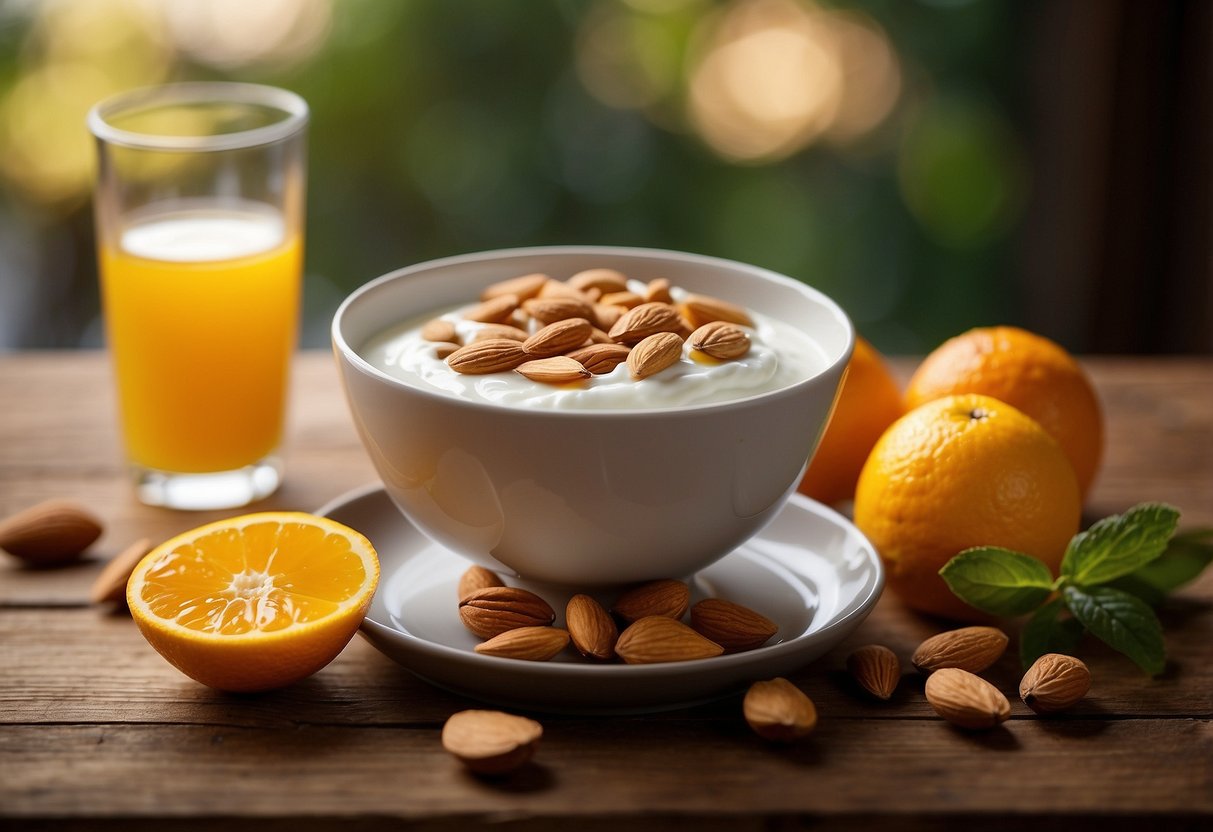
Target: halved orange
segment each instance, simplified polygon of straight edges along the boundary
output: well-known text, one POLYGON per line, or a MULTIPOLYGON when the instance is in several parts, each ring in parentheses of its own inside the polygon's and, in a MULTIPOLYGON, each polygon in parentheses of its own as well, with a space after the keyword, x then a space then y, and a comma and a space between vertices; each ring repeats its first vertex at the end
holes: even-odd
POLYGON ((315 673, 335 658, 354 635, 364 618, 379 577, 378 558, 370 542, 361 534, 329 519, 297 512, 265 512, 214 522, 176 536, 152 550, 136 567, 127 584, 127 601, 133 617, 143 635, 162 656, 188 676, 208 686, 227 691, 250 692, 283 687, 315 673))

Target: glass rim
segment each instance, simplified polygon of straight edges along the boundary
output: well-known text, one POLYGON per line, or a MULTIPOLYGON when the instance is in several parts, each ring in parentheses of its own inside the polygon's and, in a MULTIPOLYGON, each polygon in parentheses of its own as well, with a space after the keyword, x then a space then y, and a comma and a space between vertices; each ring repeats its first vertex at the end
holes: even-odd
POLYGON ((265 85, 231 82, 183 82, 133 89, 107 98, 94 105, 89 111, 86 120, 90 132, 99 140, 126 148, 157 151, 222 151, 268 145, 290 137, 303 129, 308 122, 309 110, 303 98, 288 90, 265 85), (116 115, 141 108, 190 103, 228 103, 253 105, 281 111, 286 117, 272 124, 228 133, 187 136, 137 132, 116 127, 108 121, 116 115))

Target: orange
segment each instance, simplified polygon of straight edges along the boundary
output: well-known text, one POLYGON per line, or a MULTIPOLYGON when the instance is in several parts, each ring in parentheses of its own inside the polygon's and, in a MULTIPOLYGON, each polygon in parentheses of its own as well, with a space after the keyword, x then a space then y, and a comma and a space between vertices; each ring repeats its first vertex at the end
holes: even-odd
POLYGON ((986 396, 964 395, 941 398, 917 407, 895 422, 880 438, 862 470, 855 499, 854 521, 876 547, 885 565, 888 586, 909 606, 920 611, 958 619, 980 620, 983 616, 954 596, 938 573, 945 563, 965 548, 988 545, 1012 549, 1041 559, 1056 572, 1068 542, 1080 527, 1081 499, 1074 471, 1057 442, 1034 420, 1004 402, 986 396))
POLYGON ((158 546, 140 561, 127 584, 127 600, 134 620, 149 643, 176 668, 201 683, 226 691, 258 691, 282 687, 311 675, 329 663, 343 649, 361 624, 379 579, 378 557, 366 537, 334 521, 302 513, 267 511, 212 523, 182 534, 158 546))
POLYGON ((1015 327, 1000 326, 974 329, 948 340, 926 357, 911 379, 905 397, 910 408, 930 400, 957 393, 979 393, 1005 401, 1035 419, 1059 442, 1074 468, 1084 498, 1097 474, 1103 451, 1104 423, 1098 397, 1087 375, 1071 355, 1049 339, 1015 327))
POLYGON ((899 387, 880 354, 863 337, 857 337, 853 354, 848 365, 835 407, 818 447, 799 486, 799 491, 823 503, 832 503, 853 498, 861 469, 871 449, 885 429, 906 411, 899 387))

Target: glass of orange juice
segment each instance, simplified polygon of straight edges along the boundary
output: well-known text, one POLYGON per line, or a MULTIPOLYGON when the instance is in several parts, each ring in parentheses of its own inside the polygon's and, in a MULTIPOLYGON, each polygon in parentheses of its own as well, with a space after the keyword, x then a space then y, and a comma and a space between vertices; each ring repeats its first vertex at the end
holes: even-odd
POLYGON ((214 509, 241 506, 271 494, 282 481, 281 445, 290 359, 297 339, 303 247, 307 105, 298 95, 271 87, 230 83, 184 83, 132 91, 97 104, 87 118, 99 150, 95 210, 106 335, 115 374, 125 446, 139 498, 145 503, 184 509, 214 509))

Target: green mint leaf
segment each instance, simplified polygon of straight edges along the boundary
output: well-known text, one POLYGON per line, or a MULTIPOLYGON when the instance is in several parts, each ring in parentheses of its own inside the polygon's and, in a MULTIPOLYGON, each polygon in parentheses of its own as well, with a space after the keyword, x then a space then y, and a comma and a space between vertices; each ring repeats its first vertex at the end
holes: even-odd
POLYGON ((1152 607, 1156 607, 1166 599, 1166 593, 1147 582, 1138 578, 1136 572, 1116 579, 1104 585, 1126 592, 1140 599, 1152 607))
POLYGON ((1213 561, 1213 529, 1199 529, 1178 534, 1171 538, 1162 554, 1157 558, 1127 576, 1152 588, 1161 596, 1193 580, 1213 561))
POLYGON ((1060 617, 1065 608, 1064 599, 1058 598, 1043 605, 1028 619, 1020 633, 1019 649, 1022 666, 1026 669, 1040 656, 1052 652, 1072 655, 1086 629, 1073 616, 1060 617))
POLYGON ((1052 592, 1052 576, 1048 568, 1040 561, 1027 555, 999 547, 978 547, 965 550, 951 559, 939 572, 954 594, 971 606, 991 614, 1001 616, 1015 616, 1030 612, 1046 600, 1052 592))
POLYGON ((1144 503, 1132 508, 1122 515, 1113 515, 1095 523, 1089 529, 1074 536, 1067 548, 1061 566, 1061 574, 1073 583, 1084 586, 1102 584, 1135 571, 1161 555, 1177 525, 1179 512, 1171 506, 1159 503, 1144 503))
POLYGON ((1070 611, 1089 631, 1113 648, 1130 658, 1144 671, 1152 676, 1161 673, 1165 665, 1165 652, 1161 625, 1149 606, 1134 596, 1111 587, 1082 588, 1071 585, 1065 587, 1063 596, 1070 611))

